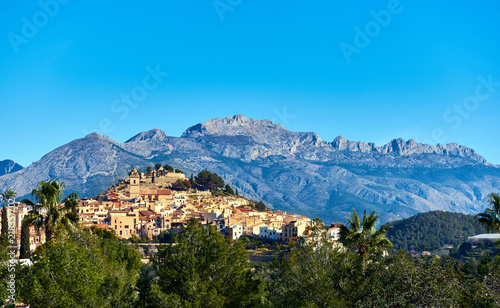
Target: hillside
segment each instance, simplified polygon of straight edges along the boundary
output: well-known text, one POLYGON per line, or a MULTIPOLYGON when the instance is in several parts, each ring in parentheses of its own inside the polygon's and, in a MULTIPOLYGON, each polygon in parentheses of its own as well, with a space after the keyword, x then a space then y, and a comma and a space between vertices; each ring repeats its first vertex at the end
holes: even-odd
POLYGON ((405 218, 421 212, 441 210, 474 214, 483 210, 489 193, 500 191, 500 168, 489 163, 472 149, 454 143, 433 146, 418 143, 413 140, 396 139, 382 146, 371 143, 350 141, 340 136, 331 142, 323 140, 314 132, 293 132, 271 121, 251 119, 241 115, 211 120, 190 127, 179 137, 172 137, 158 129, 142 132, 122 143, 96 133, 75 140, 52 151, 33 164, 17 172, 0 176, 0 190, 11 188, 21 196, 28 194, 38 181, 54 178, 66 182, 66 192, 77 192, 84 197, 95 195, 113 184, 135 166, 152 166, 156 163, 169 164, 190 174, 206 169, 216 172, 242 195, 255 200, 262 200, 274 208, 311 217, 319 216, 328 223, 344 221, 353 208, 361 212, 365 209, 376 210, 383 222, 405 218))
POLYGON ((469 236, 480 234, 485 232, 484 228, 478 224, 473 216, 459 213, 439 211, 434 211, 423 213, 404 219, 388 223, 389 225, 393 226, 388 233, 388 238, 394 245, 394 249, 400 249, 409 250, 418 247, 423 250, 432 250, 436 247, 442 247, 450 244, 456 247, 467 241, 469 236))

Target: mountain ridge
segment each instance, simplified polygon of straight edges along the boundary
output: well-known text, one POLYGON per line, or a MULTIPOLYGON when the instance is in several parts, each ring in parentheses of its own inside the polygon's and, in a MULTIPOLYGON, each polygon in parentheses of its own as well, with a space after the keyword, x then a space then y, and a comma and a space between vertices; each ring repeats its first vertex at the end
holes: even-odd
POLYGON ((105 189, 119 179, 125 177, 131 168, 151 166, 158 162, 170 164, 189 173, 207 169, 218 173, 229 183, 250 198, 261 199, 278 209, 334 220, 343 220, 352 207, 361 210, 365 208, 376 210, 384 221, 403 218, 423 211, 438 210, 456 211, 470 214, 482 210, 486 204, 487 194, 500 189, 500 169, 489 163, 472 149, 456 144, 432 146, 419 144, 412 140, 395 139, 384 146, 378 146, 373 143, 353 142, 339 136, 332 142, 322 141, 318 135, 312 132, 293 132, 268 120, 256 120, 240 115, 230 117, 214 119, 190 127, 179 137, 170 137, 163 131, 155 129, 139 133, 123 143, 117 142, 108 137, 93 133, 57 148, 46 155, 39 161, 14 174, 0 176, 0 189, 12 188, 18 192, 18 196, 26 194, 36 185, 37 181, 56 178, 67 183, 67 191, 75 191, 84 196, 91 196, 105 189))

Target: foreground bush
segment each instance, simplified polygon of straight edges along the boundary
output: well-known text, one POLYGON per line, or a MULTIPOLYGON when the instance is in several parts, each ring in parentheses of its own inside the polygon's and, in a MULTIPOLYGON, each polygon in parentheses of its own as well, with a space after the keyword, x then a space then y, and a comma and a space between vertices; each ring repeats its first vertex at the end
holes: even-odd
POLYGON ((85 230, 70 234, 60 235, 37 249, 34 253, 34 266, 24 268, 20 275, 20 287, 18 298, 34 307, 130 307, 136 301, 135 280, 140 268, 140 255, 131 247, 121 243, 117 239, 100 237, 85 230))

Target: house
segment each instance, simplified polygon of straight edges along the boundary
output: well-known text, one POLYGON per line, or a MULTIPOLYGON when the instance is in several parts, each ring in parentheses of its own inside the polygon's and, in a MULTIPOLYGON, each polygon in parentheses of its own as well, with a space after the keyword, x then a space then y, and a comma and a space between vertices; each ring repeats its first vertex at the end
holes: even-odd
POLYGON ((234 224, 227 227, 226 226, 227 235, 233 239, 234 240, 238 239, 243 235, 244 231, 243 225, 241 224, 234 224))
POLYGON ((298 242, 299 237, 302 237, 306 229, 307 225, 306 221, 304 220, 293 220, 289 222, 289 223, 282 227, 282 230, 280 240, 284 242, 298 242))
POLYGON ((259 229, 259 237, 265 239, 275 240, 279 240, 280 239, 282 230, 274 228, 275 227, 265 225, 261 225, 259 229))
POLYGON ((341 227, 345 225, 344 223, 331 223, 331 224, 327 232, 328 237, 330 240, 337 241, 340 239, 340 233, 341 227))
POLYGON ((118 237, 127 239, 130 238, 132 234, 137 234, 136 230, 139 219, 139 211, 108 211, 110 225, 110 229, 114 230, 118 237))

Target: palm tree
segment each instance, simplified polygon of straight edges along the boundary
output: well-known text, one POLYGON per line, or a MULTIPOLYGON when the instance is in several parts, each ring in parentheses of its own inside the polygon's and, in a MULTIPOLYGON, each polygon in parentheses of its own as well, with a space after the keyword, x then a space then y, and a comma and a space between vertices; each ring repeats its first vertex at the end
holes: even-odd
POLYGON ((8 203, 8 200, 14 198, 16 196, 16 192, 12 191, 12 189, 9 189, 9 190, 0 194, 3 203, 8 203))
POLYGON ((348 219, 349 225, 349 229, 345 226, 341 226, 340 238, 341 242, 347 247, 356 251, 362 257, 363 257, 370 252, 385 248, 390 248, 394 245, 386 238, 387 231, 393 226, 384 225, 380 229, 376 230, 376 223, 379 215, 376 215, 374 210, 368 217, 365 209, 362 221, 361 222, 355 210, 353 208, 353 212, 348 219))
POLYGON ((488 196, 490 197, 489 201, 493 208, 486 208, 484 212, 476 215, 477 220, 486 227, 487 232, 492 233, 500 233, 500 194, 492 193, 488 196))
POLYGON ((42 227, 45 231, 46 241, 51 240, 56 230, 60 227, 71 230, 77 227, 79 218, 76 210, 78 194, 74 193, 65 198, 63 207, 59 206, 65 186, 64 182, 59 183, 56 179, 48 182, 40 181, 35 189, 33 189, 31 195, 36 199, 37 203, 24 199, 22 203, 32 206, 32 210, 28 214, 26 218, 26 223, 30 226, 34 226, 38 232, 42 227))

